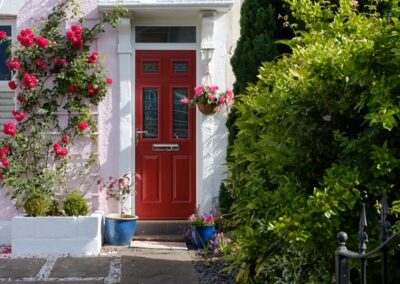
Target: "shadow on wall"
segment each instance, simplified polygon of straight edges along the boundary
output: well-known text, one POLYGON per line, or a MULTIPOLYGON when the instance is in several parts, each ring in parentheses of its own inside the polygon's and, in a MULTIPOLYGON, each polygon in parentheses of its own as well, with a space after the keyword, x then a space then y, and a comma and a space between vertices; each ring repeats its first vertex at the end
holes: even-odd
MULTIPOLYGON (((25 3, 19 12, 17 19, 17 26, 18 30, 30 27, 40 25, 40 17, 46 17, 50 13, 52 9, 57 3, 61 2, 61 0, 35 0, 27 1, 25 0, 25 3)), ((80 15, 86 18, 93 19, 98 18, 97 0, 82 0, 78 1, 79 5, 81 11, 85 11, 80 15)))

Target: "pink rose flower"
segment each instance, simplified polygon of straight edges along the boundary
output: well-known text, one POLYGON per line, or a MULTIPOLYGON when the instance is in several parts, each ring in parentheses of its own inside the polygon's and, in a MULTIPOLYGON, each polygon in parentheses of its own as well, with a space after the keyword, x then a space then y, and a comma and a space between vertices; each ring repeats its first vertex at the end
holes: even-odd
POLYGON ((226 103, 226 98, 225 97, 221 97, 219 100, 219 104, 221 104, 221 105, 226 103))
POLYGON ((189 99, 187 97, 183 97, 181 100, 182 103, 187 105, 188 103, 189 105, 189 99))
POLYGON ((211 95, 209 98, 210 101, 215 101, 216 100, 216 96, 215 95, 211 95))
POLYGON ((12 80, 8 82, 8 85, 11 90, 15 90, 17 87, 17 83, 16 85, 15 81, 12 80))
POLYGON ((208 87, 209 91, 213 92, 213 93, 218 91, 219 89, 219 87, 215 85, 210 86, 208 87))
POLYGON ((22 66, 18 58, 12 58, 8 60, 7 61, 7 65, 9 70, 12 71, 17 70, 21 70, 22 68, 22 66))
POLYGON ((106 81, 108 85, 112 85, 113 81, 111 77, 107 77, 106 81))
POLYGON ((16 125, 15 121, 8 121, 4 123, 3 133, 7 135, 14 136, 16 136, 17 132, 16 125))
POLYGON ((82 121, 77 124, 79 125, 77 125, 80 130, 83 131, 88 129, 90 125, 89 124, 87 121, 82 121))
POLYGON ((35 40, 36 44, 41 48, 44 48, 48 46, 49 42, 45 37, 37 37, 35 40))
POLYGON ((235 97, 233 91, 231 89, 227 89, 226 91, 226 95, 228 100, 234 100, 235 97))
POLYGON ((2 159, 2 161, 1 161, 4 167, 9 168, 10 166, 10 161, 7 159, 2 159))
POLYGON ((95 64, 97 61, 99 57, 99 53, 98 51, 94 51, 88 59, 87 62, 90 64, 95 64))
POLYGON ((37 84, 37 78, 35 76, 28 73, 25 73, 23 83, 26 88, 29 89, 35 88, 37 84))
POLYGON ((195 90, 195 95, 198 96, 202 96, 204 92, 205 88, 205 86, 204 85, 200 85, 196 87, 195 86, 194 92, 195 90))
POLYGON ((13 111, 12 113, 15 119, 19 122, 23 120, 27 117, 27 113, 25 112, 21 112, 13 111))
POLYGON ((3 31, 0 31, 0 40, 3 40, 7 38, 7 33, 3 31))
POLYGON ((20 42, 22 46, 27 47, 29 47, 33 45, 34 43, 34 38, 35 36, 32 30, 30 29, 25 29, 20 32, 20 33, 17 37, 18 41, 20 42))

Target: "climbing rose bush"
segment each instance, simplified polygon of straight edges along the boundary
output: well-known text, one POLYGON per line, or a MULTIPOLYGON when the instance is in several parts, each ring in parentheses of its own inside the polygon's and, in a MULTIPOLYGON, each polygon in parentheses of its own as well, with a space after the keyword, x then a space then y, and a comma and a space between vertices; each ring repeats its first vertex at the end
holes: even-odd
MULTIPOLYGON (((91 111, 107 96, 112 80, 107 75, 107 70, 103 64, 104 56, 97 51, 90 51, 90 44, 103 33, 106 23, 116 28, 119 18, 126 12, 118 7, 109 13, 104 13, 99 22, 91 28, 84 27, 84 19, 77 19, 78 7, 76 1, 64 0, 55 6, 41 27, 34 27, 21 30, 17 37, 17 41, 10 44, 10 59, 6 62, 13 78, 7 83, 10 89, 15 90, 18 103, 17 109, 12 112, 14 120, 5 122, 2 132, 7 136, 0 143, 0 186, 6 189, 8 194, 18 208, 22 206, 26 200, 32 197, 46 198, 50 201, 57 201, 56 196, 63 196, 70 191, 71 177, 80 176, 85 178, 96 161, 96 154, 92 151, 86 163, 72 166, 73 162, 71 155, 73 145, 80 142, 80 149, 96 142, 97 123, 91 111), (64 21, 76 23, 63 34, 60 25, 64 21), (72 14, 71 19, 66 16, 72 14)), ((12 40, 5 34, 0 32, 0 42, 12 40)))

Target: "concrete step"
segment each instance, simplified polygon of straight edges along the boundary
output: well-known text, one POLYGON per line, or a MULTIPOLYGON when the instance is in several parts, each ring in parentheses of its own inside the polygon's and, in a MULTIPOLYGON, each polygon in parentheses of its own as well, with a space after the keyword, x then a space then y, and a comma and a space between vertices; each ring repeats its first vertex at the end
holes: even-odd
POLYGON ((152 221, 144 220, 138 220, 137 227, 135 235, 136 237, 141 236, 162 236, 167 235, 172 236, 176 236, 180 235, 183 236, 189 225, 188 220, 150 220, 152 221))
POLYGON ((178 235, 135 235, 133 236, 133 240, 142 241, 150 241, 169 242, 184 242, 185 240, 184 235, 182 234, 178 235))

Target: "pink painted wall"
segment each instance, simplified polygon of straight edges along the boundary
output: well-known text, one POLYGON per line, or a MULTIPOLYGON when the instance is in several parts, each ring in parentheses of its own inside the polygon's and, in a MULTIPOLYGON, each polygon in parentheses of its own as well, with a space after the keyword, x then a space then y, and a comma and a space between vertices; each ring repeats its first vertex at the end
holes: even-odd
MULTIPOLYGON (((107 57, 104 63, 109 67, 109 76, 113 78, 114 83, 111 91, 109 95, 101 104, 98 109, 99 132, 98 147, 100 167, 100 175, 105 176, 114 176, 118 174, 119 144, 119 104, 118 83, 117 32, 111 28, 107 28, 106 32, 93 44, 92 49, 96 49, 107 57)), ((23 3, 17 15, 16 22, 17 33, 22 29, 36 27, 40 27, 40 17, 45 17, 56 3, 60 2, 60 0, 18 0, 23 3)), ((92 211, 98 209, 106 211, 116 211, 117 207, 115 202, 107 201, 102 193, 99 194, 95 182, 92 187, 88 190, 86 196, 91 204, 92 211)), ((99 12, 97 6, 97 0, 78 0, 82 12, 82 16, 87 19, 86 25, 90 26, 96 23, 99 18, 99 12)), ((4 190, 0 190, 0 221, 9 220, 15 215, 23 213, 22 211, 17 211, 11 201, 5 195, 4 190)), ((65 23, 64 29, 68 29, 70 25, 75 23, 65 23)), ((0 17, 3 8, 6 3, 0 9, 0 17)), ((86 154, 82 152, 82 157, 86 154)))

